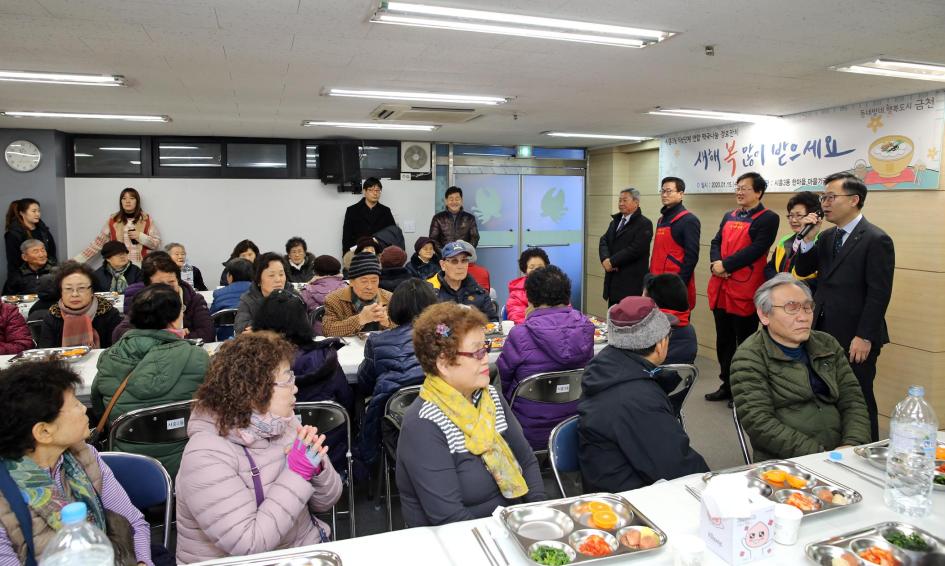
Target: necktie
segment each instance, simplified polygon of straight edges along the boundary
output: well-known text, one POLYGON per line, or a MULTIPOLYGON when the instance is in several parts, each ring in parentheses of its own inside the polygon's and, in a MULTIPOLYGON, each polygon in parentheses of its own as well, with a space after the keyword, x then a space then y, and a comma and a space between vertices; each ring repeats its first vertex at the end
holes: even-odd
POLYGON ((625 225, 627 221, 627 217, 623 217, 618 225, 617 229, 618 233, 625 225))
POLYGON ((836 257, 838 255, 843 244, 843 237, 845 234, 845 230, 838 228, 836 232, 835 237, 833 244, 833 257, 836 257))

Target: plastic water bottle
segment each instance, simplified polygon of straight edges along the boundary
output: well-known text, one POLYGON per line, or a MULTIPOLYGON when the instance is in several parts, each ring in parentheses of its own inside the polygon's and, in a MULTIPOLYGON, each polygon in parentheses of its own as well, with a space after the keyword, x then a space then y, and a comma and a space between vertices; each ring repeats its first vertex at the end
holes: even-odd
POLYGON ((886 506, 898 513, 913 517, 923 517, 929 514, 932 506, 931 497, 934 474, 934 460, 938 422, 933 409, 924 398, 924 387, 911 385, 907 397, 896 405, 891 419, 889 448, 887 457, 884 499, 886 506))
POLYGON ((84 502, 76 502, 65 506, 61 511, 62 527, 54 538, 46 547, 39 562, 40 566, 114 566, 114 553, 111 543, 100 529, 87 521, 87 508, 84 502))
POLYGON ((181 279, 191 285, 193 285, 194 276, 193 267, 189 263, 185 263, 181 270, 181 279))

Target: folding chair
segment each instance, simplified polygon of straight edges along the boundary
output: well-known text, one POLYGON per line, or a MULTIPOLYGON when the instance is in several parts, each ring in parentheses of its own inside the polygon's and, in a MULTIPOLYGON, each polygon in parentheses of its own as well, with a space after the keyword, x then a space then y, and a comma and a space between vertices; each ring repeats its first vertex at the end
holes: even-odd
POLYGON ((42 320, 35 320, 29 321, 27 323, 32 339, 34 346, 38 345, 38 342, 40 337, 42 324, 42 320))
POLYGON ((315 308, 312 315, 313 321, 322 322, 326 311, 324 304, 315 308))
POLYGON ((676 412, 676 416, 679 421, 685 428, 682 411, 693 386, 697 380, 699 373, 696 366, 687 364, 666 364, 659 367, 660 371, 671 371, 677 373, 681 380, 674 390, 668 394, 668 396, 676 412))
POLYGON ((559 423, 550 433, 548 449, 553 473, 562 496, 567 498, 570 494, 564 488, 563 473, 574 473, 580 471, 578 455, 578 434, 579 416, 575 415, 559 423))
POLYGON ((135 507, 143 513, 148 509, 162 504, 165 506, 163 530, 164 530, 163 542, 164 548, 169 548, 171 527, 173 520, 174 499, 172 481, 168 473, 159 461, 149 456, 122 452, 100 452, 102 459, 111 470, 135 507))
MULTIPOLYGON (((390 396, 385 404, 384 419, 393 424, 399 431, 404 413, 418 396, 420 391, 420 385, 403 387, 390 396)), ((383 475, 388 531, 393 531, 391 484, 391 468, 396 462, 396 454, 391 452, 382 440, 381 446, 383 475)))
POLYGON ((752 460, 749 442, 741 425, 737 413, 737 409, 733 404, 732 413, 738 441, 741 452, 746 465, 752 463, 752 460))
POLYGON ((351 430, 351 420, 346 410, 339 404, 333 401, 316 401, 296 403, 295 410, 302 424, 314 426, 318 429, 319 434, 326 434, 343 426, 346 434, 348 448, 346 453, 347 471, 347 477, 345 481, 347 485, 348 511, 337 511, 337 505, 333 506, 331 512, 332 530, 331 537, 336 540, 337 515, 347 513, 349 517, 350 538, 356 538, 356 528, 354 506, 355 502, 354 493, 353 459, 351 449, 353 440, 351 430))
MULTIPOLYGON (((571 403, 580 399, 581 395, 581 380, 584 372, 584 368, 570 370, 538 373, 527 377, 521 381, 513 391, 509 405, 514 414, 517 401, 522 399, 552 404, 560 404, 571 403)), ((547 454, 547 449, 534 450, 536 455, 547 454)))
POLYGON ((115 451, 115 442, 122 442, 142 444, 163 444, 180 442, 188 439, 186 430, 190 417, 193 401, 189 400, 166 404, 130 411, 118 417, 110 426, 107 446, 109 451, 115 451))
POLYGON ((211 319, 213 322, 215 330, 215 336, 218 336, 220 330, 224 328, 230 328, 231 330, 230 336, 232 333, 232 329, 235 324, 235 319, 238 309, 236 308, 228 308, 226 309, 222 309, 212 314, 211 319))

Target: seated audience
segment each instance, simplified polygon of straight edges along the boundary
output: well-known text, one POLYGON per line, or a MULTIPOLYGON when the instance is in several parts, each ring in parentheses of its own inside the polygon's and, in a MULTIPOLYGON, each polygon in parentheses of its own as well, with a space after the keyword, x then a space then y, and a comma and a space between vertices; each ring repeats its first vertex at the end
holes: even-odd
POLYGON ((396 475, 404 520, 409 527, 434 526, 490 516, 497 507, 544 500, 546 496, 538 463, 517 421, 500 394, 489 383, 489 347, 485 340, 484 327, 488 320, 478 311, 448 302, 429 306, 414 322, 413 341, 416 355, 426 375, 419 397, 404 414, 397 450, 396 475))
POLYGON ((128 286, 141 281, 142 277, 141 269, 130 261, 127 247, 121 241, 108 241, 102 247, 101 254, 104 262, 95 272, 95 279, 93 286, 95 292, 111 292, 124 293, 128 286))
MULTIPOLYGON (((205 342, 213 342, 215 335, 215 329, 205 299, 188 284, 180 281, 180 269, 166 252, 158 251, 150 254, 142 263, 143 281, 129 286, 124 292, 124 311, 128 313, 136 295, 147 286, 157 283, 168 285, 178 293, 184 306, 183 330, 185 338, 201 339, 205 342)), ((125 332, 134 327, 130 319, 127 315, 113 333, 113 340, 117 341, 125 332)))
POLYGON ((0 440, 0 473, 8 476, 20 491, 10 500, 0 493, 0 505, 6 510, 0 519, 0 564, 36 564, 60 527, 59 511, 67 504, 81 502, 87 506, 89 520, 107 535, 121 564, 150 564, 158 562, 156 553, 152 556, 150 528, 141 512, 134 507, 125 491, 95 449, 83 442, 89 435, 90 425, 86 407, 76 398, 75 391, 82 383, 80 377, 65 365, 54 362, 30 362, 16 365, 0 373, 0 412, 6 421, 0 440), (12 510, 19 508, 30 518, 32 534, 31 546, 24 538, 24 530, 12 510))
POLYGON ((368 466, 376 462, 381 435, 381 424, 388 399, 401 388, 421 383, 424 378, 424 373, 414 353, 413 342, 413 321, 425 308, 438 302, 435 294, 427 283, 418 279, 411 279, 399 286, 392 296, 388 309, 391 322, 395 327, 391 330, 370 335, 365 344, 363 360, 358 369, 358 385, 361 396, 370 400, 366 408, 359 439, 359 459, 368 466))
POLYGON ((296 347, 271 332, 251 332, 224 343, 213 358, 205 381, 197 392, 194 409, 187 430, 189 438, 176 480, 177 510, 177 561, 185 564, 228 556, 244 556, 255 553, 306 546, 330 540, 329 526, 312 514, 329 510, 342 494, 342 482, 326 454, 328 447, 316 428, 301 425, 294 413, 296 387, 290 365, 296 354, 296 347))
POLYGON ((360 332, 368 332, 390 328, 387 307, 392 293, 379 288, 381 269, 377 256, 369 253, 355 255, 351 263, 349 278, 350 286, 338 289, 325 297, 325 314, 322 321, 325 336, 352 336, 360 332))
MULTIPOLYGON (((518 262, 519 269, 524 275, 508 282, 508 298, 506 304, 506 310, 505 319, 513 321, 517 324, 523 324, 529 304, 525 290, 525 284, 526 276, 536 269, 549 266, 550 262, 546 252, 540 248, 527 248, 520 256, 518 262)), ((565 304, 570 304, 570 298, 568 298, 565 304)))
POLYGON ((93 293, 94 272, 88 266, 72 261, 67 261, 58 270, 55 281, 56 303, 51 306, 42 320, 40 335, 37 346, 43 348, 51 347, 84 345, 93 348, 106 348, 112 345, 114 331, 121 322, 121 315, 108 300, 99 300, 93 293))
MULTIPOLYGON (((787 220, 792 232, 779 240, 765 269, 766 280, 772 278, 775 274, 786 272, 791 274, 796 278, 805 282, 811 290, 812 294, 816 291, 816 272, 802 277, 796 275, 794 268, 796 257, 800 249, 795 250, 793 246, 798 240, 795 236, 806 226, 800 221, 809 214, 821 211, 821 207, 818 194, 810 191, 800 191, 790 198, 787 204, 787 220)), ((816 235, 822 225, 820 221, 812 229, 816 235)))
MULTIPOLYGON (((212 315, 224 309, 234 309, 238 307, 241 296, 250 289, 254 277, 253 264, 245 259, 238 257, 230 260, 226 263, 225 274, 227 282, 226 286, 218 288, 213 291, 210 313, 212 315)), ((216 327, 216 341, 221 341, 234 337, 233 326, 216 327)))
POLYGON ((287 273, 290 282, 295 283, 308 283, 315 275, 314 265, 316 257, 307 250, 307 243, 303 238, 295 236, 289 239, 285 244, 286 254, 285 258, 289 268, 287 273))
POLYGON ((226 266, 229 261, 236 258, 242 258, 247 260, 255 266, 255 260, 260 254, 258 247, 251 240, 245 239, 237 243, 227 261, 223 263, 224 269, 220 277, 219 286, 223 286, 227 285, 226 276, 226 266))
POLYGON ((203 279, 200 269, 188 262, 187 257, 186 249, 183 244, 174 242, 165 246, 165 250, 180 269, 181 273, 181 280, 191 286, 197 291, 207 291, 208 289, 203 279))
MULTIPOLYGON (((95 414, 102 415, 123 382, 127 379, 127 384, 107 417, 109 424, 122 415, 133 410, 174 402, 190 400, 203 380, 209 363, 209 356, 205 350, 183 339, 183 316, 182 305, 179 294, 168 285, 155 284, 146 288, 134 297, 130 318, 133 327, 99 356, 97 364, 97 373, 91 385, 91 401, 95 414)), ((115 450, 144 454, 158 459, 173 478, 176 474, 185 442, 152 444, 140 443, 125 443, 116 441, 115 450)))
POLYGON ((694 364, 698 351, 698 345, 695 327, 690 322, 690 314, 688 296, 688 289, 677 274, 666 273, 658 275, 647 275, 644 279, 643 295, 652 298, 662 312, 675 318, 671 332, 668 352, 664 364, 694 364))
POLYGON ((425 280, 435 275, 439 270, 439 255, 434 241, 427 237, 418 237, 414 245, 415 251, 406 267, 412 276, 425 280))
POLYGON ((27 322, 41 321, 51 306, 57 302, 59 293, 56 284, 56 276, 59 268, 55 267, 51 273, 45 275, 40 278, 37 290, 37 300, 30 308, 27 318, 27 322))
POLYGON ((445 210, 433 215, 428 236, 438 244, 441 248, 450 242, 460 240, 470 242, 473 247, 477 246, 480 238, 476 217, 463 209, 463 195, 461 187, 451 186, 446 190, 444 198, 445 210))
POLYGON ((667 356, 672 319, 661 311, 650 297, 629 296, 608 310, 608 344, 588 365, 584 373, 582 387, 583 396, 579 403, 579 457, 584 492, 621 492, 647 486, 661 479, 669 480, 690 474, 709 471, 701 455, 691 448, 688 437, 677 417, 667 394, 680 382, 676 373, 654 372, 667 356))
POLYGON ((354 256, 363 253, 369 253, 374 255, 378 255, 380 246, 373 237, 365 236, 358 239, 355 247, 344 254, 342 258, 342 272, 345 279, 350 279, 349 272, 351 262, 354 256))
POLYGON ((27 240, 34 239, 42 241, 46 249, 49 263, 54 265, 58 264, 58 259, 56 243, 49 227, 42 221, 41 216, 40 203, 36 200, 28 197, 12 201, 9 206, 5 219, 5 244, 7 259, 7 274, 17 271, 22 262, 20 245, 27 240))
POLYGON ((864 444, 871 440, 868 414, 863 394, 843 348, 827 333, 813 330, 813 299, 808 287, 787 273, 780 273, 759 287, 753 297, 762 328, 745 340, 737 350, 732 363, 732 390, 741 425, 751 440, 755 461, 777 458, 788 458, 831 450, 844 446, 864 444))
POLYGON ((276 290, 285 289, 290 292, 295 293, 286 276, 287 271, 285 259, 281 255, 274 252, 267 252, 258 257, 255 267, 255 272, 253 284, 249 288, 240 298, 238 309, 235 320, 234 330, 235 334, 239 334, 251 327, 251 323, 264 299, 276 290))
MULTIPOLYGON (((327 295, 340 288, 348 286, 341 274, 341 263, 331 255, 322 255, 317 257, 314 263, 315 276, 300 293, 310 315, 319 307, 324 305, 327 295)), ((324 335, 322 322, 313 318, 312 324, 314 335, 324 335)))
POLYGON ((0 355, 10 355, 17 354, 23 351, 34 348, 31 332, 17 306, 5 302, 0 304, 0 355))
POLYGON ((441 271, 427 280, 437 293, 440 301, 450 301, 460 304, 476 307, 491 321, 499 321, 495 305, 490 297, 488 289, 480 286, 468 272, 470 264, 476 260, 476 252, 467 242, 458 241, 449 243, 443 248, 442 257, 440 261, 441 271))
MULTIPOLYGON (((594 355, 594 325, 579 311, 570 306, 571 285, 567 275, 554 265, 533 270, 525 282, 528 303, 534 307, 523 323, 512 327, 497 361, 504 398, 511 403, 513 391, 526 378, 537 373, 583 368, 594 355)), ((546 450, 550 431, 559 423, 577 412, 577 402, 554 404, 518 398, 512 409, 521 424, 527 439, 535 450, 546 450)))
POLYGON ((3 294, 36 294, 39 278, 51 272, 53 265, 48 262, 45 246, 39 239, 28 239, 21 244, 21 255, 22 263, 15 271, 8 273, 8 277, 3 289, 3 294))
POLYGON ((407 259, 406 254, 403 249, 395 245, 384 248, 379 257, 382 270, 380 278, 380 287, 392 293, 403 282, 413 277, 408 271, 405 266, 407 259))

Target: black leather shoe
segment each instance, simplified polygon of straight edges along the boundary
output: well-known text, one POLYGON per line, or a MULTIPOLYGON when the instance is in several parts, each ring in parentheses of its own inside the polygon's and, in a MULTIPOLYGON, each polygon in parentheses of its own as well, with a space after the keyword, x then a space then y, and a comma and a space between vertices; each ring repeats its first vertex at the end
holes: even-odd
POLYGON ((708 401, 730 401, 732 397, 730 390, 724 386, 720 386, 720 388, 714 392, 705 395, 705 399, 708 401))

